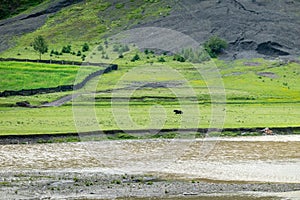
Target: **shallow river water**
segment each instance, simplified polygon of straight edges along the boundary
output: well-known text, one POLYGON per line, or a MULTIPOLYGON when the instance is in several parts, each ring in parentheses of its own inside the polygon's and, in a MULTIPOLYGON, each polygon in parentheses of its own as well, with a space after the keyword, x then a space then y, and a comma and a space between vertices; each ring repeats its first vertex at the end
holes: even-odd
POLYGON ((220 180, 277 182, 296 183, 300 182, 300 136, 263 136, 260 137, 220 138, 200 140, 145 140, 113 141, 70 143, 41 144, 25 145, 4 145, 0 146, 0 169, 6 170, 25 169, 74 169, 91 168, 111 173, 147 173, 160 174, 163 176, 175 176, 179 178, 194 178, 220 180))
MULTIPOLYGON (((257 137, 215 138, 196 140, 184 140, 180 139, 170 140, 142 140, 112 141, 69 143, 40 144, 22 145, 4 145, 0 146, 0 171, 33 170, 48 171, 46 170, 85 171, 96 171, 115 174, 149 174, 168 179, 183 179, 246 182, 300 183, 300 136, 261 136, 257 137)), ((296 196, 300 194, 290 194, 296 196)))

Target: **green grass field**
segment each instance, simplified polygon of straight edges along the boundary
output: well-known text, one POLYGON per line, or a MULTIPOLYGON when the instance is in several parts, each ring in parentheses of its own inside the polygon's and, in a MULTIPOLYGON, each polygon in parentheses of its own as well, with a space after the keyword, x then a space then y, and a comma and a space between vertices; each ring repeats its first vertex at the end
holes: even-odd
MULTIPOLYGON (((158 56, 148 59, 143 53, 139 53, 141 57, 140 61, 133 62, 129 61, 136 52, 135 51, 125 55, 124 59, 116 59, 115 63, 119 64, 119 70, 101 76, 92 80, 82 91, 86 93, 77 99, 73 104, 69 102, 60 107, 34 109, 15 107, 9 107, 19 100, 27 100, 37 105, 44 101, 51 101, 71 93, 63 93, 45 94, 26 97, 17 96, 4 98, 0 98, 0 131, 2 135, 13 134, 29 134, 62 133, 81 131, 124 129, 196 128, 220 127, 224 119, 224 128, 257 127, 282 127, 299 126, 300 112, 300 66, 296 63, 281 65, 276 61, 260 59, 246 60, 239 60, 232 62, 216 60, 212 63, 192 64, 172 61, 172 57, 164 56, 166 62, 161 63, 157 61, 158 56), (219 80, 215 77, 204 77, 206 71, 212 64, 216 66, 224 84, 224 88, 213 88, 219 80), (176 115, 172 112, 176 108, 184 111, 184 115, 176 115), (209 86, 212 96, 207 92, 209 86), (87 94, 96 91, 95 95, 87 94)), ((14 66, 15 74, 25 73, 17 63, 5 63, 4 68, 10 64, 14 66)), ((66 66, 59 66, 47 72, 35 69, 35 73, 47 74, 57 70, 65 70, 66 66)), ((31 80, 27 78, 25 84, 33 87, 31 80)), ((77 71, 72 68, 70 75, 74 76, 77 71)), ((33 70, 37 66, 28 66, 33 70)))
MULTIPOLYGON (((174 115, 173 108, 180 108, 180 105, 173 104, 171 105, 166 104, 161 107, 156 107, 147 103, 145 105, 133 103, 129 105, 129 112, 123 107, 115 105, 111 108, 111 103, 97 103, 95 108, 91 107, 83 106, 79 108, 82 112, 75 112, 78 118, 75 124, 72 107, 68 105, 60 107, 38 109, 16 108, 0 108, 0 119, 1 135, 14 134, 34 134, 61 133, 76 132, 77 128, 81 131, 87 131, 121 129, 156 129, 165 128, 195 128, 194 125, 199 119, 199 128, 206 128, 210 126, 211 106, 206 104, 197 106, 201 115, 194 115, 193 110, 184 109, 186 115, 174 115), (95 110, 99 126, 95 126, 93 117, 90 114, 89 110, 95 110), (122 117, 129 117, 133 118, 131 123, 125 123, 128 119, 121 121, 122 117), (122 116, 117 114, 122 111, 122 116), (155 123, 151 124, 151 118, 155 123), (187 121, 182 122, 183 118, 187 121), (191 111, 189 114, 187 111, 191 111), (158 124, 157 120, 160 120, 158 124)), ((226 109, 225 122, 224 127, 228 128, 265 127, 284 127, 299 126, 300 110, 300 105, 291 103, 279 104, 261 104, 227 104, 226 109)), ((223 116, 214 116, 222 119, 223 116)))
POLYGON ((29 89, 40 88, 55 87, 61 85, 71 85, 75 83, 75 79, 78 82, 82 81, 87 75, 95 71, 103 69, 103 67, 90 67, 86 66, 82 67, 78 66, 49 64, 29 63, 7 62, 0 62, 0 91, 9 90, 14 90, 29 89), (80 75, 78 78, 77 76, 79 69, 80 69, 80 75))

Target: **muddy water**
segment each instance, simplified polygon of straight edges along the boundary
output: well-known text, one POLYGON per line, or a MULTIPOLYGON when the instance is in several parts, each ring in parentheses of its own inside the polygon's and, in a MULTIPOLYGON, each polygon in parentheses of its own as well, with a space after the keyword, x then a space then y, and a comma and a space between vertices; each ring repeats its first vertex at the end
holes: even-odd
POLYGON ((83 169, 93 171, 100 171, 108 173, 142 173, 153 174, 164 178, 203 179, 226 181, 244 181, 267 182, 300 183, 300 136, 265 136, 261 137, 252 137, 230 138, 195 140, 151 140, 113 141, 70 143, 42 144, 24 145, 6 145, 0 146, 0 171, 30 169, 45 170, 56 170, 60 169, 69 170, 83 169))

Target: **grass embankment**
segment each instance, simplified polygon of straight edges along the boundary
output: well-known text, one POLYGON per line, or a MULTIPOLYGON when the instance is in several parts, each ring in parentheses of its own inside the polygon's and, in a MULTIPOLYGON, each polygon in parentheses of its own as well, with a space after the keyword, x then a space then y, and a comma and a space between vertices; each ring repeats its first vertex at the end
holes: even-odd
MULTIPOLYGON (((72 103, 68 103, 61 107, 46 108, 40 109, 15 108, 0 107, 0 122, 1 134, 30 134, 61 133, 81 131, 93 131, 99 129, 105 130, 122 129, 196 128, 195 124, 200 128, 210 127, 212 115, 214 116, 213 120, 225 120, 224 128, 257 127, 292 127, 299 126, 300 112, 300 103, 299 64, 293 63, 281 65, 276 61, 269 61, 261 59, 247 60, 240 60, 233 62, 214 60, 224 81, 226 96, 226 103, 216 100, 215 104, 211 104, 211 97, 208 92, 207 85, 213 86, 214 78, 205 81, 199 72, 207 67, 205 63, 196 65, 172 61, 171 57, 165 56, 166 63, 157 63, 157 56, 153 57, 154 65, 140 52, 142 61, 130 62, 131 57, 136 53, 128 53, 123 59, 115 60, 119 65, 119 70, 103 75, 98 79, 94 79, 86 86, 85 91, 98 91, 95 97, 95 107, 93 107, 94 98, 87 94, 72 108, 72 103), (184 110, 184 115, 176 115, 172 112, 175 108, 184 110), (97 118, 96 127, 92 116, 92 112, 96 113, 97 118), (170 71, 179 72, 181 78, 175 77, 170 71), (212 110, 213 106, 217 106, 217 112, 213 114, 212 110), (102 91, 118 88, 112 93, 102 91), (75 123, 73 115, 78 117, 75 123), (73 110, 78 108, 79 112, 73 110), (165 85, 163 87, 156 85, 165 85), (190 86, 192 90, 187 89, 190 86), (96 85, 94 89, 93 83, 96 85)), ((14 102, 18 100, 52 98, 54 94, 27 97, 18 97, 2 98, 1 102, 14 102)), ((216 93, 220 90, 211 90, 216 93)))

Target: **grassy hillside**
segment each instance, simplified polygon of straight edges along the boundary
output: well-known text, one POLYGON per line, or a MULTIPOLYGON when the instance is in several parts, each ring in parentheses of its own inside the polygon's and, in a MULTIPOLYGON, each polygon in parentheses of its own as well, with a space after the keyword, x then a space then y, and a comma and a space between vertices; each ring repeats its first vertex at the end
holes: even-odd
MULTIPOLYGON (((161 16, 168 15, 171 9, 165 2, 157 0, 153 1, 147 0, 143 1, 131 0, 125 0, 114 3, 108 0, 88 0, 83 3, 75 4, 63 9, 57 13, 49 17, 45 25, 36 31, 34 32, 15 39, 16 47, 13 48, 0 54, 0 57, 37 58, 37 54, 35 53, 30 45, 36 36, 41 35, 45 38, 49 45, 49 52, 43 56, 44 59, 51 59, 50 54, 51 50, 60 52, 63 46, 70 45, 72 46, 72 51, 76 52, 76 53, 82 49, 82 45, 87 42, 92 48, 96 46, 99 42, 103 41, 103 37, 131 27, 143 21, 143 22, 161 16)), ((75 60, 81 60, 81 57, 69 54, 55 56, 55 59, 75 60)))

